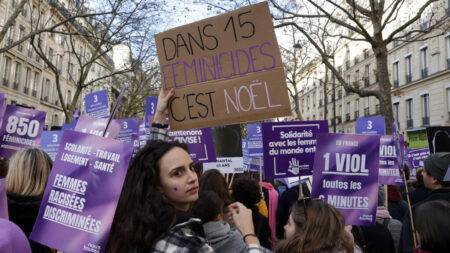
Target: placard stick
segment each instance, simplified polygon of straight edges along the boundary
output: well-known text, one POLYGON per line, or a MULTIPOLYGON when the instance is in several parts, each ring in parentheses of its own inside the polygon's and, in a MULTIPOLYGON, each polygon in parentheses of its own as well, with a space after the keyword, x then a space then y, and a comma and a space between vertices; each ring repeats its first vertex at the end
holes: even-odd
POLYGON ((233 181, 235 173, 232 173, 231 178, 228 185, 229 185, 229 188, 231 188, 233 181))
POLYGON ((416 236, 414 223, 412 211, 411 204, 409 196, 409 193, 407 185, 406 178, 404 171, 405 170, 401 170, 402 175, 403 177, 405 189, 409 213, 411 226, 413 238, 414 248, 417 248, 418 244, 416 236))
POLYGON ((383 186, 384 190, 384 196, 385 194, 384 198, 385 196, 384 205, 387 209, 388 207, 388 185, 385 185, 383 186))
POLYGON ((299 176, 299 196, 298 198, 299 200, 304 198, 303 188, 300 174, 299 176))

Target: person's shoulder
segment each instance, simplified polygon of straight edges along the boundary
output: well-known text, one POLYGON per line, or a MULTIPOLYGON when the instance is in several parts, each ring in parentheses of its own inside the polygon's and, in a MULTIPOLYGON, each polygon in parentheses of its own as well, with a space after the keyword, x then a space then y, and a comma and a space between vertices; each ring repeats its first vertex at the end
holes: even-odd
POLYGON ((412 207, 415 208, 416 208, 422 204, 430 201, 437 200, 442 200, 449 201, 450 203, 450 188, 443 188, 435 190, 434 190, 430 192, 429 196, 425 199, 417 203, 412 207))
POLYGON ((5 219, 0 219, 0 252, 7 253, 11 252, 24 253, 31 253, 31 249, 27 238, 22 230, 15 224, 5 219))

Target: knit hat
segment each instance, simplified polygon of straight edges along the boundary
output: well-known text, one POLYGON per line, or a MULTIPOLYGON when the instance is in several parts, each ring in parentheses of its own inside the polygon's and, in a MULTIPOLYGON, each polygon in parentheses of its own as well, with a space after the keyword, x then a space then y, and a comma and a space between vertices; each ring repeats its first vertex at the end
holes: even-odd
POLYGON ((429 157, 425 159, 424 164, 424 169, 427 173, 428 174, 435 178, 436 180, 443 181, 447 171, 450 165, 450 153, 448 152, 442 152, 438 153, 435 153, 430 155, 429 157))

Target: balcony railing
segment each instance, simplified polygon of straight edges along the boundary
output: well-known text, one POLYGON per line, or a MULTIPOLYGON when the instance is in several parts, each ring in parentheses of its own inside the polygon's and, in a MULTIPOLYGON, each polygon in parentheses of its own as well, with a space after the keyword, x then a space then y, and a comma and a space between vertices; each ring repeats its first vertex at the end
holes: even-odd
POLYGON ((23 92, 26 94, 30 93, 29 92, 29 88, 25 86, 23 89, 23 92))
POLYGON ((425 126, 429 126, 430 124, 430 118, 428 117, 422 117, 422 125, 425 126))
POLYGON ((43 101, 48 102, 48 96, 43 96, 42 99, 43 101))
POLYGON ((13 85, 13 89, 18 90, 19 86, 20 85, 16 82, 14 82, 13 85))
POLYGON ((19 44, 17 48, 18 50, 18 51, 22 52, 23 50, 23 45, 21 44, 19 44))
POLYGON ((447 17, 450 17, 450 8, 446 8, 446 11, 447 17))
POLYGON ((319 107, 322 107, 323 106, 323 102, 320 98, 319 103, 319 107))
POLYGON ((363 77, 364 87, 369 87, 370 86, 369 77, 365 76, 367 77, 363 77))
POLYGON ((342 120, 341 116, 336 116, 335 120, 336 124, 340 124, 342 121, 342 120))
POLYGON ((399 86, 399 80, 397 79, 398 80, 394 80, 393 83, 394 88, 398 88, 399 86))
POLYGON ((428 76, 428 68, 425 68, 421 69, 421 77, 424 78, 428 76))
POLYGON ((346 113, 345 118, 346 122, 349 122, 350 120, 350 113, 346 113))
POLYGON ((450 58, 447 58, 447 69, 450 69, 450 58))
POLYGON ((31 92, 33 97, 37 97, 37 91, 36 90, 32 90, 32 92, 31 92))
POLYGON ((412 119, 408 119, 406 122, 407 128, 412 128, 413 126, 413 120, 412 119))
POLYGON ((354 117, 356 120, 359 116, 359 111, 354 111, 354 117))
POLYGON ((345 61, 346 70, 347 69, 351 68, 350 67, 350 61, 349 60, 345 61))
POLYGON ((405 77, 406 83, 411 83, 412 81, 412 76, 407 74, 405 77))
POLYGON ((369 108, 364 108, 364 116, 369 116, 370 110, 369 112, 369 108))
POLYGON ((355 88, 359 88, 359 81, 353 81, 352 84, 355 88))
POLYGON ((5 86, 9 86, 9 80, 7 78, 3 78, 2 81, 2 85, 5 86))
POLYGON ((378 103, 375 107, 376 114, 380 114, 380 106, 378 103))

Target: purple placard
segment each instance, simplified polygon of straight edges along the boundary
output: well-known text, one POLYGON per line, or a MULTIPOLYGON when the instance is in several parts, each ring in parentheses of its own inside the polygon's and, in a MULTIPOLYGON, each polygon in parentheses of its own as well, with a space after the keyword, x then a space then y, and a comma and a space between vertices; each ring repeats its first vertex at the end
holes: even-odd
POLYGON ((26 148, 38 146, 41 133, 42 133, 44 125, 46 113, 42 111, 35 110, 23 107, 11 105, 7 105, 0 131, 0 156, 7 158, 9 158, 18 150, 26 148))
POLYGON ((357 119, 356 122, 355 132, 358 134, 372 134, 385 135, 385 120, 383 116, 373 116, 369 117, 362 117, 357 119))
POLYGON ((144 147, 149 139, 150 132, 150 128, 146 126, 145 121, 146 120, 143 120, 139 122, 139 134, 138 138, 139 142, 139 146, 140 148, 144 147))
POLYGON ((418 149, 409 149, 408 152, 408 159, 411 166, 411 170, 413 168, 417 169, 418 168, 424 167, 424 161, 430 154, 429 149, 427 148, 422 148, 418 149))
POLYGON ((70 123, 66 123, 62 125, 62 130, 74 130, 78 120, 78 117, 77 119, 73 119, 70 123))
POLYGON ((0 178, 0 218, 7 219, 9 219, 8 212, 7 198, 6 191, 6 179, 4 178, 0 178))
POLYGON ((73 131, 64 131, 60 148, 51 172, 41 204, 37 219, 29 239, 33 240, 53 248, 66 252, 104 252, 112 222, 126 173, 132 150, 132 145, 121 141, 73 131))
POLYGON ((261 125, 262 124, 258 123, 247 124, 247 137, 244 139, 247 141, 247 145, 248 155, 252 157, 260 157, 263 155, 262 136, 262 132, 261 125))
POLYGON ((121 126, 121 128, 118 135, 116 139, 123 141, 127 143, 132 143, 133 145, 133 156, 136 154, 139 149, 139 120, 138 120, 134 118, 129 118, 127 119, 121 119, 117 120, 121 126))
POLYGON ((195 162, 203 162, 201 163, 210 162, 216 162, 216 156, 215 149, 213 141, 211 128, 204 128, 202 129, 195 129, 183 131, 170 131, 169 136, 174 140, 187 144, 190 154, 192 158, 195 162))
POLYGON ((248 141, 244 139, 242 141, 243 167, 245 172, 246 171, 258 172, 263 170, 263 157, 261 156, 257 157, 249 154, 248 145, 248 141))
MULTIPOLYGON (((82 115, 78 120, 76 125, 74 129, 76 131, 87 133, 99 136, 103 136, 103 134, 107 125, 108 120, 107 118, 103 119, 98 119, 90 117, 86 115, 82 115)), ((104 137, 111 138, 116 138, 118 135, 120 131, 121 126, 119 122, 116 120, 111 120, 110 124, 106 133, 104 137)))
POLYGON ((144 117, 146 126, 149 127, 150 125, 151 119, 155 114, 157 106, 157 101, 158 97, 156 96, 149 96, 146 98, 145 113, 144 117))
POLYGON ((109 103, 108 91, 106 90, 101 90, 94 92, 90 93, 85 96, 85 110, 88 115, 95 118, 106 118, 110 116, 109 103))
POLYGON ((51 157, 52 161, 54 161, 59 149, 61 139, 63 132, 62 130, 58 131, 43 131, 40 142, 40 148, 44 151, 51 157))
POLYGON ((314 154, 316 151, 316 137, 318 133, 328 133, 328 125, 327 121, 322 120, 320 121, 302 121, 282 122, 262 123, 263 145, 264 161, 263 159, 265 178, 266 180, 303 175, 311 175, 314 161, 314 154))
POLYGON ((380 144, 379 167, 379 176, 378 180, 379 184, 395 185, 403 183, 402 177, 399 173, 397 156, 394 139, 392 135, 385 135, 380 137, 380 144))
POLYGON ((376 213, 378 190, 379 153, 380 135, 327 134, 319 134, 317 140, 317 150, 315 156, 312 193, 312 197, 323 199, 341 211, 345 218, 346 224, 353 225, 373 225, 376 218, 376 213))

